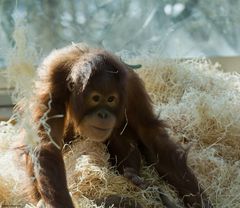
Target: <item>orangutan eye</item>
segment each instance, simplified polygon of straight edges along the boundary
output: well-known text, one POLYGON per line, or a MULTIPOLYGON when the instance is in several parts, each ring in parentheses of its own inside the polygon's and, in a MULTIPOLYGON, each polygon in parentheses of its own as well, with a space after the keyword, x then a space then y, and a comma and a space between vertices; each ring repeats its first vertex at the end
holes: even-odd
POLYGON ((116 96, 110 96, 107 101, 110 103, 114 102, 116 98, 114 97, 116 96))
POLYGON ((93 101, 95 102, 99 102, 100 100, 100 96, 98 95, 94 95, 92 98, 93 101))

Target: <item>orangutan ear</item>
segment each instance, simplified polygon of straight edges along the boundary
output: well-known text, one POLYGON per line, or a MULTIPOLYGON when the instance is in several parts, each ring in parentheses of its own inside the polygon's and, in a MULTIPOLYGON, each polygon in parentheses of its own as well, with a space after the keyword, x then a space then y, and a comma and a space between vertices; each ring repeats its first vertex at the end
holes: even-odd
POLYGON ((67 87, 70 92, 73 92, 75 88, 75 85, 73 81, 71 80, 67 80, 67 87))

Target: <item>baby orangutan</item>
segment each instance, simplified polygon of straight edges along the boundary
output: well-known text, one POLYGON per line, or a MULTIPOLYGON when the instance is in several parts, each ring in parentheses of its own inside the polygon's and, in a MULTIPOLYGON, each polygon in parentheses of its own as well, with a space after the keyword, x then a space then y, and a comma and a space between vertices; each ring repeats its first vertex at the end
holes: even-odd
MULTIPOLYGON (((65 141, 76 133, 93 140, 106 143, 113 162, 117 165, 119 172, 128 178, 138 186, 143 188, 147 186, 139 177, 139 172, 141 165, 141 154, 145 157, 148 164, 153 164, 160 176, 170 184, 175 187, 179 195, 183 200, 185 207, 212 207, 193 173, 186 164, 187 157, 183 148, 175 143, 169 138, 163 122, 154 114, 152 104, 141 80, 131 67, 124 63, 117 57, 101 49, 93 49, 77 45, 73 45, 62 49, 53 51, 44 61, 40 69, 40 83, 37 87, 36 97, 37 101, 33 112, 35 121, 38 125, 43 116, 47 114, 46 124, 51 130, 49 134, 45 125, 39 125, 38 133, 40 140, 35 152, 37 157, 33 163, 30 156, 27 165, 29 176, 35 178, 32 184, 33 198, 37 201, 41 199, 47 208, 74 208, 67 186, 65 168, 61 149, 65 141)), ((166 207, 172 207, 171 205, 165 202, 166 207)))

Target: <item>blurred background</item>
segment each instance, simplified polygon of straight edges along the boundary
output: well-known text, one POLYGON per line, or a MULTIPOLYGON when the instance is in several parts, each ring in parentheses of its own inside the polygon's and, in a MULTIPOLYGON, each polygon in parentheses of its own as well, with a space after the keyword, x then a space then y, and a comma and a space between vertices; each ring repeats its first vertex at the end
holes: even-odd
POLYGON ((135 53, 139 51, 144 52, 155 52, 164 57, 178 58, 202 56, 232 56, 240 54, 240 0, 151 0, 67 0, 37 0, 33 1, 29 0, 0 0, 0 45, 1 53, 15 43, 12 39, 12 33, 14 29, 14 18, 23 17, 30 33, 37 45, 42 51, 44 55, 54 48, 62 47, 72 42, 77 42, 84 41, 117 52, 125 50, 135 53))
MULTIPOLYGON (((45 0, 37 0, 33 1, 29 0, 0 0, 0 68, 2 69, 6 66, 5 53, 16 44, 12 36, 15 24, 18 19, 22 19, 28 33, 29 43, 34 43, 37 50, 42 57, 49 53, 52 49, 62 47, 73 42, 86 42, 92 45, 101 47, 119 54, 126 54, 131 57, 132 56, 145 54, 156 54, 164 58, 182 58, 209 57, 220 62, 228 68, 239 69, 240 41, 240 0, 146 0, 45 0)), ((0 94, 0 105, 4 106, 9 103, 9 98, 0 94)), ((4 90, 4 79, 0 80, 0 88, 4 90)))

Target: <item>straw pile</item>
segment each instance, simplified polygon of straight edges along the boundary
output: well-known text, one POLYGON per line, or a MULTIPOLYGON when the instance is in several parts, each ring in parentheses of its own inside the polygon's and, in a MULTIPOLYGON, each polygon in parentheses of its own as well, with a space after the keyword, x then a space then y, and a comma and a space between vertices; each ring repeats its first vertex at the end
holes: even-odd
MULTIPOLYGON (((224 73, 218 65, 214 65, 205 59, 197 60, 173 61, 149 59, 138 72, 144 81, 147 89, 152 98, 156 112, 162 119, 166 120, 169 126, 169 132, 175 141, 186 147, 190 147, 188 162, 205 188, 215 207, 229 207, 236 208, 240 207, 240 127, 240 75, 236 73, 224 73)), ((159 179, 152 168, 144 167, 142 171, 142 177, 156 185, 144 191, 137 188, 120 175, 116 171, 108 162, 109 156, 106 151, 106 147, 87 140, 79 139, 72 145, 64 147, 67 174, 69 189, 76 205, 84 208, 97 207, 92 200, 114 194, 118 194, 135 199, 145 207, 161 207, 156 189, 160 186, 168 196, 182 207, 174 191, 159 179)), ((25 174, 15 161, 15 154, 13 146, 17 139, 18 130, 9 123, 2 122, 0 128, 0 204, 21 204, 27 207, 32 207, 21 194, 21 184, 24 180, 25 174)), ((143 63, 139 58, 136 63, 143 63)))

